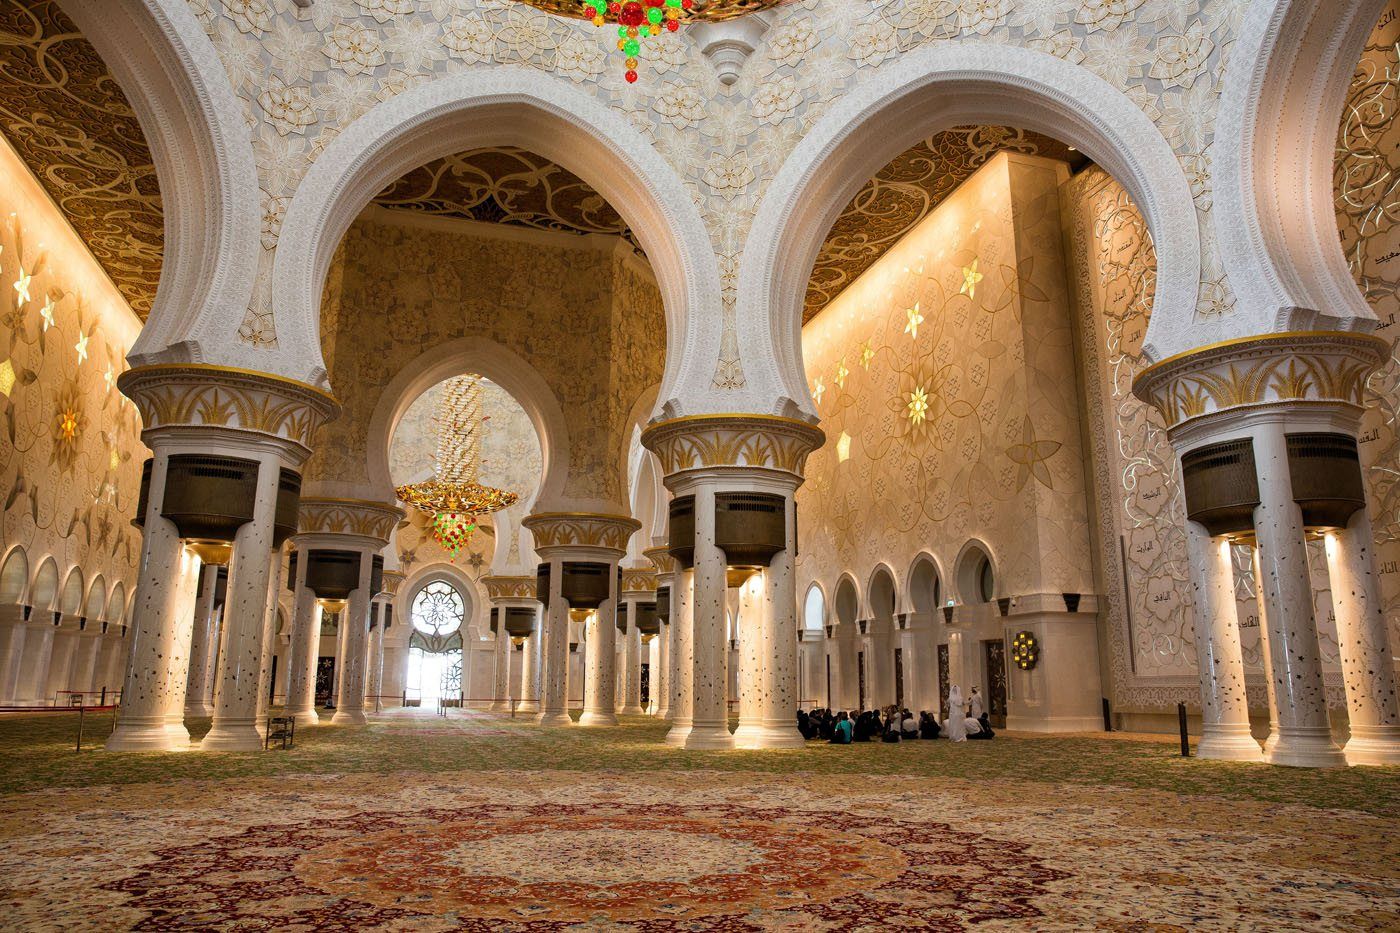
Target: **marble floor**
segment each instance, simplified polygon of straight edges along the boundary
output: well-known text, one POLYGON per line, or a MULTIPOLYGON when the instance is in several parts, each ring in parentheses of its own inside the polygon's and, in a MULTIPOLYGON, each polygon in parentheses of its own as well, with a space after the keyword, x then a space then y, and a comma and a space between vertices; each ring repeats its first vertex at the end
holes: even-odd
MULTIPOLYGON (((455 711, 445 720, 429 712, 377 716, 368 727, 304 729, 294 750, 233 754, 146 755, 72 751, 77 719, 68 713, 0 718, 0 928, 9 930, 228 929, 362 930, 773 930, 966 929, 1346 930, 1400 928, 1400 770, 1353 769, 1332 773, 1180 759, 1173 744, 1128 738, 1000 736, 991 743, 827 746, 782 752, 677 752, 660 745, 665 726, 638 717, 615 729, 540 730, 505 717, 455 711)), ((110 728, 100 720, 84 724, 90 738, 110 728)))

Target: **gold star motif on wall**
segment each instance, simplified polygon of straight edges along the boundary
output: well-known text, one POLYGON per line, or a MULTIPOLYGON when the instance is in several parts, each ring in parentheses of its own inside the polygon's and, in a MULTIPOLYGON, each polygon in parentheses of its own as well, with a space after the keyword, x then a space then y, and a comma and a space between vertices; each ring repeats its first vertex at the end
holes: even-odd
POLYGON ((964 267, 962 270, 964 281, 959 293, 966 295, 970 298, 974 298, 976 285, 985 277, 978 270, 979 259, 974 258, 973 263, 968 267, 964 267))
POLYGON ((917 339, 918 327, 925 319, 920 310, 920 303, 916 302, 914 306, 908 309, 906 313, 907 321, 905 330, 913 339, 917 339))
POLYGON ((113 388, 116 376, 115 375, 110 361, 107 365, 104 375, 104 380, 109 391, 113 388))
POLYGON ((844 356, 839 362, 836 371, 834 382, 839 388, 844 388, 846 378, 849 374, 849 370, 846 366, 844 356))
POLYGON ((813 397, 819 405, 826 390, 821 378, 818 378, 813 393, 813 397))
POLYGON ((77 341, 75 347, 78 357, 78 361, 80 364, 86 361, 88 355, 87 346, 89 339, 87 335, 80 333, 77 341))
POLYGON ((31 300, 29 287, 32 279, 32 276, 25 272, 21 266, 19 276, 13 286, 18 295, 18 304, 22 306, 31 300))
POLYGON ((929 409, 929 402, 926 390, 921 386, 917 386, 911 391, 909 401, 907 405, 907 413, 911 423, 917 425, 924 421, 929 409))
POLYGON ((862 346, 860 356, 860 362, 863 368, 868 370, 870 363, 873 359, 875 352, 868 339, 862 346))
POLYGON ((54 305, 51 297, 46 297, 45 302, 40 311, 43 322, 43 331, 47 331, 51 327, 55 325, 53 313, 54 311, 54 305))
POLYGON ((16 376, 11 359, 7 359, 2 363, 0 363, 0 393, 8 397, 16 380, 16 376))

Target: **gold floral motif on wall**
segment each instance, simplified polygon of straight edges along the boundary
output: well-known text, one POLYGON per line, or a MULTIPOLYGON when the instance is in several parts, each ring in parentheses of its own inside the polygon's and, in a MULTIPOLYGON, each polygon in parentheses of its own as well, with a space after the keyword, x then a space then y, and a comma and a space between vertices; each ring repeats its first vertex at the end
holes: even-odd
MULTIPOLYGON (((135 338, 138 321, 65 229, 56 237, 60 217, 34 217, 34 210, 53 211, 32 182, 8 178, 0 171, 0 554, 17 545, 27 554, 31 576, 46 557, 53 557, 64 580, 74 566, 88 583, 100 574, 108 586, 130 591, 140 553, 140 533, 131 526, 146 449, 139 439, 140 423, 135 407, 120 394, 115 383, 125 366, 126 342, 135 338)), ((113 622, 124 613, 124 605, 114 605, 104 617, 113 622)), ((5 164, 24 170, 7 156, 5 164)))
POLYGON ((155 170, 143 132, 124 95, 96 51, 62 12, 56 0, 8 0, 0 6, 0 130, 33 172, 135 312, 143 319, 150 313, 160 273, 163 250, 163 211, 155 170))
POLYGON ((963 126, 944 131, 919 142, 882 168, 860 191, 844 209, 825 238, 810 278, 804 302, 804 324, 818 313, 903 236, 909 232, 993 155, 1003 150, 1042 155, 1077 163, 1084 160, 1062 143, 1044 135, 1016 128, 996 126, 963 126))
POLYGON ((811 455, 798 497, 801 534, 799 588, 814 579, 831 588, 845 570, 863 579, 882 561, 901 573, 920 551, 934 552, 948 573, 969 538, 984 540, 997 558, 999 595, 1093 591, 1066 282, 1059 250, 1058 164, 1032 156, 998 154, 933 212, 804 329, 804 354, 814 390, 819 379, 826 388, 817 405, 830 442, 811 455))

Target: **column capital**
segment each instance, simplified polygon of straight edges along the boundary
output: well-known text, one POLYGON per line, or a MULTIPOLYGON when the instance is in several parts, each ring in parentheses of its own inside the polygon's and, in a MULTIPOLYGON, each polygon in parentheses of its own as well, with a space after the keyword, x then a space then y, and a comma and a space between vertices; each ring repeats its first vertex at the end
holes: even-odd
POLYGON ((675 573, 678 568, 675 560, 671 555, 668 546, 661 546, 646 549, 642 552, 646 558, 651 561, 658 577, 668 577, 675 573))
POLYGON ((657 456, 667 477, 693 471, 739 467, 791 474, 801 480, 807 456, 824 442, 825 434, 816 425, 806 421, 779 416, 739 413, 689 416, 651 423, 642 433, 641 443, 657 456))
POLYGON ((208 364, 187 363, 138 366, 124 372, 118 379, 118 387, 136 406, 143 420, 144 432, 180 432, 195 429, 219 429, 248 435, 250 439, 279 441, 291 448, 292 459, 300 464, 311 452, 314 435, 321 425, 338 417, 342 408, 332 395, 314 386, 272 374, 208 364))
POLYGON ((392 597, 398 594, 399 589, 406 577, 404 573, 398 571, 384 570, 382 576, 382 587, 380 595, 392 597))
POLYGON ((540 557, 548 559, 552 556, 566 556, 561 549, 587 549, 606 553, 609 558, 620 559, 625 554, 629 538, 642 526, 639 521, 628 516, 578 512, 543 512, 530 515, 522 520, 522 525, 531 531, 535 550, 540 557))
POLYGON ((621 594, 625 597, 644 599, 654 597, 658 583, 656 571, 646 567, 623 567, 622 572, 621 594))
POLYGON ((517 576, 491 575, 481 577, 479 582, 486 586, 488 597, 493 604, 500 602, 526 600, 536 602, 536 578, 532 576, 517 576))
POLYGON ((332 535, 364 539, 357 545, 378 550, 386 546, 395 527, 405 516, 404 510, 395 505, 368 500, 335 498, 303 497, 300 501, 298 513, 298 536, 313 535, 332 535))
POLYGON ((1218 413, 1280 403, 1343 405, 1361 410, 1367 377, 1389 357, 1389 343, 1377 336, 1357 332, 1313 331, 1277 333, 1222 341, 1169 357, 1143 370, 1133 379, 1133 394, 1157 409, 1169 430, 1218 413))

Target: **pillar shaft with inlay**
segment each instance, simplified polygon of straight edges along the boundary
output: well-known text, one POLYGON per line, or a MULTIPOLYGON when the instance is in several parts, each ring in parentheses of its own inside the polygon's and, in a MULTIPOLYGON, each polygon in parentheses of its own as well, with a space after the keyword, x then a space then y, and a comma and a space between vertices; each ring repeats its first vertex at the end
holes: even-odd
POLYGON ((1202 704, 1202 734, 1197 751, 1197 757, 1247 761, 1263 760, 1261 747, 1251 736, 1240 633, 1236 609, 1235 585, 1229 539, 1223 536, 1212 537, 1204 526, 1194 521, 1187 521, 1187 548, 1195 606, 1194 626, 1202 704))
POLYGON ((214 623, 216 615, 215 604, 219 567, 212 565, 205 565, 200 572, 195 605, 185 708, 186 717, 212 717, 211 664, 216 656, 212 643, 217 634, 214 623))
POLYGON ((623 669, 623 686, 620 704, 620 712, 625 715, 640 715, 644 712, 641 701, 641 683, 642 643, 640 630, 638 626, 638 608, 642 601, 634 595, 627 599, 628 612, 622 657, 623 669))
MULTIPOLYGON (((317 602, 316 595, 306 584, 308 561, 298 557, 293 589, 295 600, 289 653, 290 677, 285 714, 294 718, 297 726, 302 727, 319 725, 320 720, 315 710, 315 685, 319 648, 322 610, 317 602)), ((306 548, 298 542, 298 554, 306 554, 306 548)))
POLYGON ((1400 711, 1397 707, 1397 686, 1382 598, 1374 565, 1374 536, 1367 510, 1362 508, 1353 513, 1346 527, 1327 532, 1325 543, 1351 737, 1343 748, 1348 763, 1356 765, 1400 765, 1400 711))
POLYGON ((341 624, 344 630, 344 658, 340 697, 331 722, 336 725, 362 725, 366 723, 365 706, 370 604, 375 593, 372 587, 373 553, 368 550, 361 552, 358 584, 349 597, 346 610, 341 617, 341 624))

